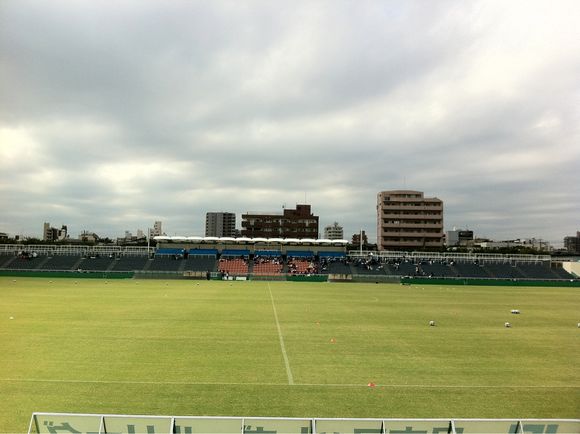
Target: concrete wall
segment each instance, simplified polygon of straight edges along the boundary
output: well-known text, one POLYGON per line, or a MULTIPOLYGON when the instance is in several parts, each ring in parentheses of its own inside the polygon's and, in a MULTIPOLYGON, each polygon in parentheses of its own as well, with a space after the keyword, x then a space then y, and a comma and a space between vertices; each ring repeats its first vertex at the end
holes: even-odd
POLYGON ((563 269, 572 274, 578 277, 580 277, 580 262, 563 262, 563 269))

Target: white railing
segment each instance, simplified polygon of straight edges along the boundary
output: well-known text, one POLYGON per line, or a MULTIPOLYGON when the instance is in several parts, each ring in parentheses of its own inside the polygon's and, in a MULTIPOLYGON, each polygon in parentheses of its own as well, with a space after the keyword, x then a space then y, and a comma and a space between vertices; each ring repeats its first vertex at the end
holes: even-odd
POLYGON ((89 255, 93 254, 101 256, 106 255, 146 255, 150 252, 153 252, 155 249, 151 247, 141 246, 99 246, 77 245, 51 245, 53 244, 41 245, 9 244, 0 244, 0 254, 15 254, 22 251, 30 253, 36 253, 43 256, 62 255, 89 255))
POLYGON ((363 257, 366 258, 373 257, 379 259, 402 259, 415 260, 460 261, 464 262, 471 261, 517 262, 547 262, 551 261, 551 255, 513 254, 485 253, 464 253, 442 252, 415 252, 393 251, 365 251, 353 250, 348 252, 348 257, 359 258, 363 257))

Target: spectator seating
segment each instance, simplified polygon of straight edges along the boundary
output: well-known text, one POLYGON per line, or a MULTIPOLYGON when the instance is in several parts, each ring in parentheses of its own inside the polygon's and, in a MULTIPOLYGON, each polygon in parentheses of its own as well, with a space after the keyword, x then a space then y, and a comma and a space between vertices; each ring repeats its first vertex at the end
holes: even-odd
POLYGON ((146 266, 149 260, 148 256, 123 256, 115 259, 113 266, 112 271, 139 271, 143 270, 146 266))
POLYGON ((554 267, 551 269, 555 276, 556 275, 558 279, 574 279, 574 276, 562 268, 560 267, 554 267))
POLYGON ((4 268, 5 264, 14 259, 15 257, 16 256, 12 253, 8 254, 0 254, 0 268, 4 268))
POLYGON ((293 257, 288 259, 288 274, 318 274, 318 265, 313 259, 309 259, 298 257, 293 257))
POLYGON ((558 277, 552 271, 549 265, 544 265, 540 263, 518 263, 517 267, 525 277, 535 279, 554 279, 558 277))
POLYGON ((216 269, 216 257, 209 255, 190 255, 187 260, 185 266, 184 270, 191 271, 195 271, 214 272, 216 269))
POLYGON ((459 277, 489 278, 492 277, 490 273, 483 266, 478 263, 470 262, 456 262, 451 265, 452 270, 456 271, 456 276, 459 277))
POLYGON ((497 278, 508 278, 512 279, 523 278, 524 276, 519 269, 515 267, 508 263, 486 263, 485 267, 492 277, 497 278))
POLYGON ((27 256, 20 256, 16 258, 11 262, 7 262, 4 268, 11 270, 33 270, 38 268, 47 260, 46 256, 29 257, 27 256))
POLYGON ((65 271, 72 270, 75 265, 82 259, 79 255, 54 255, 46 262, 41 265, 40 269, 47 270, 61 271, 65 271))
POLYGON ((378 259, 370 258, 359 258, 351 262, 351 269, 353 274, 364 275, 385 275, 384 266, 378 259))
POLYGON ((233 258, 221 257, 218 263, 218 271, 232 275, 247 275, 249 271, 249 267, 248 262, 246 258, 233 258))
POLYGON ((419 271, 418 266, 411 262, 406 261, 405 259, 400 262, 396 261, 385 264, 385 270, 386 274, 390 275, 401 276, 413 276, 422 275, 419 271))
POLYGON ((453 277, 454 273, 452 269, 445 263, 437 262, 423 262, 419 265, 423 275, 433 277, 453 277))
POLYGON ((158 255, 156 254, 153 260, 149 260, 151 261, 147 271, 177 272, 184 265, 184 261, 181 255, 164 254, 158 255))
POLYGON ((281 257, 255 256, 253 263, 253 274, 258 275, 278 275, 282 273, 283 267, 284 265, 281 257))
POLYGON ((87 257, 82 260, 78 266, 78 269, 84 271, 108 271, 109 267, 113 265, 113 261, 115 261, 115 258, 106 256, 102 256, 100 257, 87 257))
POLYGON ((321 257, 320 262, 320 267, 319 272, 322 274, 353 274, 350 266, 345 258, 331 257, 321 257))

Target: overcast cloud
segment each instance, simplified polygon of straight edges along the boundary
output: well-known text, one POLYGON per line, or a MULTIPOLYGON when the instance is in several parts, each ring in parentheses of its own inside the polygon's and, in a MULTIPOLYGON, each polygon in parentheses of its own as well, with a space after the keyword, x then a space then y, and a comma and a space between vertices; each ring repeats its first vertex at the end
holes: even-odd
POLYGON ((478 235, 501 239, 537 237, 559 244, 580 227, 580 1, 532 1, 206 1, 49 1, 1 0, 0 11, 0 232, 40 236, 43 221, 67 225, 73 237, 85 229, 113 237, 152 226, 154 220, 162 220, 167 235, 203 235, 206 211, 242 212, 251 211, 281 212, 283 204, 311 203, 323 226, 338 220, 348 237, 361 228, 376 237, 376 193, 382 190, 408 188, 422 191, 445 201, 445 228, 468 227, 478 235))

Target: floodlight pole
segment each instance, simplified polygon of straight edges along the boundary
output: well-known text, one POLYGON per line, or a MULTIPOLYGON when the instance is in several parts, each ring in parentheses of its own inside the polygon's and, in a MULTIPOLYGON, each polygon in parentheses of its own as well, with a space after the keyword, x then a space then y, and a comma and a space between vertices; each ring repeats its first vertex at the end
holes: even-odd
POLYGON ((147 248, 148 256, 150 253, 150 240, 151 232, 151 228, 148 228, 147 235, 147 248))
POLYGON ((362 257, 363 247, 362 230, 362 229, 361 227, 359 235, 360 249, 360 254, 362 257))

